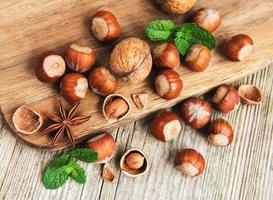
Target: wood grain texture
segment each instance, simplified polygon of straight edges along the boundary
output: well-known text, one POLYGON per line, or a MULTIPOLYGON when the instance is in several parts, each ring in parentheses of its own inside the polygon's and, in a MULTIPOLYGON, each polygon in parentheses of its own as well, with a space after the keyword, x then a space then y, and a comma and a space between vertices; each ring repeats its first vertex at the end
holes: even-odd
MULTIPOLYGON (((33 69, 38 55, 42 52, 49 49, 55 49, 62 51, 72 42, 90 45, 95 51, 99 58, 96 65, 101 64, 107 66, 109 56, 114 45, 119 41, 103 46, 92 37, 88 28, 90 23, 90 16, 99 9, 110 10, 116 14, 122 27, 122 34, 118 41, 130 36, 134 36, 144 39, 143 28, 148 22, 156 18, 171 18, 180 23, 189 17, 170 17, 162 12, 153 1, 134 0, 110 1, 70 1, 69 3, 59 0, 53 2, 44 0, 38 2, 31 0, 2 2, 0 8, 3 15, 0 20, 1 31, 0 36, 0 43, 1 47, 0 54, 1 68, 0 95, 1 109, 8 124, 14 132, 14 128, 11 119, 13 113, 17 107, 23 104, 28 105, 39 111, 54 111, 58 94, 57 86, 43 84, 38 81, 33 74, 33 69)), ((76 141, 80 142, 96 132, 111 128, 117 127, 146 116, 156 111, 170 107, 190 96, 202 93, 220 84, 233 81, 269 65, 273 59, 273 25, 273 2, 269 0, 262 0, 250 1, 244 0, 238 1, 232 0, 223 2, 214 0, 205 2, 200 0, 189 14, 190 15, 197 9, 203 6, 213 7, 219 10, 223 17, 221 28, 215 34, 219 45, 234 34, 243 32, 248 34, 253 38, 255 45, 255 50, 250 59, 244 62, 234 63, 227 60, 221 53, 219 49, 215 49, 211 66, 204 73, 194 73, 182 66, 176 69, 180 74, 184 82, 184 88, 180 97, 170 101, 162 100, 154 91, 152 85, 152 77, 143 83, 130 85, 121 83, 116 93, 122 94, 130 100, 131 93, 140 92, 144 90, 149 94, 149 100, 146 111, 138 111, 134 105, 128 117, 119 123, 110 124, 103 118, 101 110, 101 98, 89 91, 86 98, 82 102, 82 115, 92 115, 92 120, 75 129, 76 141)), ((17 133, 20 138, 29 143, 39 148, 61 149, 66 147, 70 144, 65 140, 55 147, 50 146, 51 139, 48 135, 42 136, 36 134, 29 136, 17 133)))
POLYGON ((234 128, 235 137, 233 143, 227 147, 218 147, 209 145, 201 132, 194 130, 183 123, 183 128, 177 138, 167 143, 160 142, 152 136, 148 128, 150 117, 111 131, 118 145, 118 152, 110 163, 117 173, 117 177, 113 183, 106 183, 100 177, 100 165, 80 163, 86 169, 88 176, 86 184, 81 185, 69 180, 64 187, 55 191, 45 189, 41 181, 43 171, 51 159, 60 152, 54 152, 38 150, 25 145, 19 140, 12 136, 6 126, 0 119, 0 199, 11 200, 15 199, 26 200, 34 199, 45 200, 57 199, 64 200, 86 199, 93 200, 99 199, 104 200, 120 199, 129 200, 149 200, 184 199, 199 200, 203 199, 220 200, 271 200, 273 193, 272 187, 273 182, 273 79, 273 64, 272 66, 236 82, 235 86, 246 83, 256 84, 264 91, 264 98, 262 104, 258 106, 247 106, 242 103, 237 111, 229 115, 223 114, 213 111, 213 119, 223 117, 229 121, 234 128), (173 167, 174 152, 183 147, 195 148, 203 154, 206 160, 206 168, 202 176, 193 178, 182 176, 173 167), (130 178, 121 173, 118 166, 121 155, 130 147, 137 147, 143 150, 148 156, 151 166, 147 174, 135 179, 130 178))

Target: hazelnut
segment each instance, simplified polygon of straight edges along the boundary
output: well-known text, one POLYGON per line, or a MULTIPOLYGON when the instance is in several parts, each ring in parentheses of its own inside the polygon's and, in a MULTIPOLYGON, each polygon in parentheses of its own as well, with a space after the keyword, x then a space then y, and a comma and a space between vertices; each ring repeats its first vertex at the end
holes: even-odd
POLYGON ((92 22, 91 29, 96 39, 100 41, 112 41, 119 37, 120 33, 121 33, 120 26, 114 14, 108 11, 102 10, 103 11, 98 11, 93 17, 92 22))
POLYGON ((159 68, 174 68, 180 65, 180 60, 179 53, 177 49, 173 44, 169 43, 163 43, 155 48, 153 54, 154 61, 156 66, 159 68))
POLYGON ((221 19, 220 15, 218 11, 214 9, 204 8, 200 8, 202 9, 199 9, 193 18, 193 22, 197 24, 199 26, 211 32, 215 31, 220 25, 221 21, 221 19))
POLYGON ((65 55, 65 60, 69 68, 74 71, 79 72, 84 72, 90 69, 91 67, 95 62, 96 57, 93 51, 90 47, 78 45, 77 44, 73 44, 66 50, 65 55))
POLYGON ((125 159, 125 161, 127 165, 130 169, 138 169, 142 167, 144 163, 144 156, 141 154, 137 152, 133 152, 129 154, 128 154, 125 159))
POLYGON ((223 119, 217 119, 210 124, 208 131, 208 141, 212 144, 221 146, 225 146, 231 144, 233 140, 233 132, 232 128, 228 122, 229 121, 227 121, 223 119))
POLYGON ((189 50, 185 59, 186 66, 192 70, 193 71, 197 72, 201 72, 205 70, 209 65, 211 60, 211 53, 209 49, 205 46, 204 45, 196 44, 197 45, 193 45, 189 50))
POLYGON ((129 102, 126 98, 121 95, 117 94, 111 94, 113 95, 108 95, 105 99, 103 105, 103 114, 106 119, 107 119, 108 123, 119 121, 125 118, 129 113, 131 109, 131 106, 129 102))
POLYGON ((86 142, 86 147, 95 151, 98 153, 98 158, 97 163, 106 163, 115 155, 117 147, 114 139, 111 134, 104 132, 106 133, 102 133, 90 139, 86 142))
POLYGON ((148 100, 148 96, 149 96, 147 93, 143 92, 144 93, 140 93, 132 94, 131 96, 133 101, 138 109, 143 110, 144 110, 148 100))
POLYGON ((177 153, 175 157, 174 164, 174 165, 176 169, 177 170, 183 174, 189 176, 197 176, 201 174, 204 170, 205 166, 205 160, 203 156, 195 150, 193 149, 183 149, 177 153))
POLYGON ((92 91, 101 95, 104 96, 108 95, 112 93, 116 90, 118 83, 117 79, 104 67, 100 66, 93 70, 91 72, 89 76, 89 82, 90 86, 92 89, 92 91))
POLYGON ((110 182, 113 182, 115 178, 116 175, 114 171, 108 163, 105 163, 103 166, 101 178, 102 176, 103 180, 110 182))
POLYGON ((155 88, 159 96, 163 98, 168 100, 173 99, 179 96, 183 87, 183 83, 181 79, 179 74, 175 71, 170 69, 168 69, 161 72, 156 76, 155 83, 155 88))
POLYGON ((116 45, 110 57, 110 68, 113 73, 119 78, 123 81, 133 83, 143 81, 149 74, 151 70, 152 66, 152 57, 150 51, 149 45, 144 41, 137 38, 127 38, 122 41, 116 45))
POLYGON ((139 149, 135 148, 134 148, 127 150, 122 156, 120 162, 120 167, 123 173, 128 176, 131 177, 135 177, 140 176, 146 173, 148 169, 148 161, 147 157, 144 152, 139 149))
POLYGON ((182 127, 181 126, 180 118, 175 113, 167 111, 168 112, 163 112, 158 115, 152 120, 151 125, 150 124, 152 134, 158 139, 162 141, 166 142, 176 137, 180 132, 182 127))
POLYGON ((261 89, 253 85, 241 85, 238 89, 238 93, 242 100, 242 101, 248 105, 256 105, 261 103, 263 95, 261 89))
POLYGON ((207 125, 209 122, 211 118, 211 108, 210 104, 206 101, 198 98, 189 98, 182 104, 181 111, 183 120, 192 127, 198 129, 203 127, 207 125))
POLYGON ((224 44, 224 52, 227 57, 232 61, 241 61, 247 58, 252 53, 253 47, 253 43, 252 39, 248 36, 244 34, 239 34, 234 36, 230 39, 224 44))
POLYGON ((157 1, 161 6, 164 11, 175 14, 183 14, 185 13, 192 8, 192 7, 196 2, 198 0, 157 0, 157 1))
POLYGON ((57 80, 64 74, 66 67, 64 59, 54 51, 47 51, 42 54, 39 59, 35 70, 36 77, 42 82, 53 82, 57 80))
POLYGON ((21 107, 17 108, 13 115, 12 120, 16 131, 17 131, 24 134, 30 135, 36 132, 40 129, 42 125, 44 120, 41 114, 26 106, 19 106, 21 107))
POLYGON ((239 107, 240 103, 240 97, 236 89, 230 86, 224 84, 218 87, 214 96, 213 97, 213 102, 217 110, 224 113, 228 113, 235 110, 239 107))
POLYGON ((66 100, 74 102, 76 101, 80 101, 83 97, 84 98, 87 92, 88 88, 88 83, 87 78, 83 75, 79 73, 69 73, 64 76, 60 85, 61 94, 66 100))

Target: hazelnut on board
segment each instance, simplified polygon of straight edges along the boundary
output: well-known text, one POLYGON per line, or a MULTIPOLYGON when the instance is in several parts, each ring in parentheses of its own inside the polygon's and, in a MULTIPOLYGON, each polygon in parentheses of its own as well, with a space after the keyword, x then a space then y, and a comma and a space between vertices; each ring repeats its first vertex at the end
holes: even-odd
POLYGON ((192 7, 196 2, 198 0, 157 0, 157 1, 161 6, 164 11, 175 14, 181 14, 185 13, 192 8, 192 7))
POLYGON ((131 37, 124 40, 117 44, 111 54, 110 61, 110 69, 117 77, 126 82, 131 82, 131 83, 143 81, 149 74, 151 70, 152 66, 152 57, 150 51, 149 45, 144 41, 137 38, 131 37))

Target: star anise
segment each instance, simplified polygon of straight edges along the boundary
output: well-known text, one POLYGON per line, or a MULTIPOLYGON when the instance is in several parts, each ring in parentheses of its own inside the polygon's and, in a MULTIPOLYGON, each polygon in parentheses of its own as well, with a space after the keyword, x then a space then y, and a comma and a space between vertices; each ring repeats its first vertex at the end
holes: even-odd
POLYGON ((74 126, 80 125, 88 121, 91 117, 92 116, 80 117, 75 117, 76 114, 79 109, 79 107, 80 103, 78 103, 72 107, 68 113, 68 115, 66 112, 62 104, 61 100, 59 100, 58 104, 59 108, 60 118, 59 116, 47 113, 44 113, 45 116, 55 123, 49 126, 40 133, 43 134, 47 134, 56 131, 56 134, 53 139, 52 144, 54 146, 60 141, 62 140, 64 135, 66 134, 66 135, 73 146, 74 148, 75 146, 75 142, 74 135, 72 131, 71 127, 74 126))

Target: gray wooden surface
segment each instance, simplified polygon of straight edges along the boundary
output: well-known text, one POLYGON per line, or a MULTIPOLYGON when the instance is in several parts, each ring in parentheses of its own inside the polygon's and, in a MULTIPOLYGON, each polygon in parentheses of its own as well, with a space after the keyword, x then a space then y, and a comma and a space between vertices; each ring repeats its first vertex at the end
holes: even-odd
POLYGON ((0 199, 48 199, 61 199, 65 200, 86 199, 116 199, 120 200, 131 199, 139 200, 144 199, 150 200, 167 199, 245 199, 273 199, 273 193, 273 78, 273 65, 255 74, 238 81, 234 85, 245 83, 252 83, 261 87, 264 92, 264 100, 260 106, 252 107, 242 104, 238 111, 228 115, 221 114, 214 112, 213 118, 223 117, 229 120, 235 130, 235 139, 233 144, 228 147, 217 147, 209 145, 201 133, 190 128, 183 123, 183 129, 178 138, 168 143, 164 143, 157 140, 151 135, 148 128, 149 118, 141 120, 121 128, 111 131, 118 144, 118 153, 111 162, 117 172, 117 179, 112 183, 105 183, 100 177, 100 166, 96 165, 81 163, 87 171, 88 177, 86 184, 81 185, 69 180, 64 187, 55 191, 45 189, 41 181, 42 174, 46 165, 58 152, 49 152, 34 149, 24 144, 14 137, 5 126, 1 118, 0 121, 0 199), (202 176, 193 178, 182 176, 173 168, 173 158, 176 151, 183 147, 193 147, 202 153, 206 160, 206 169, 202 176), (138 147, 144 150, 148 156, 151 166, 149 172, 144 176, 134 179, 127 177, 120 172, 118 165, 121 154, 130 147, 138 147))

